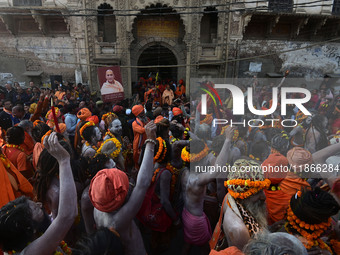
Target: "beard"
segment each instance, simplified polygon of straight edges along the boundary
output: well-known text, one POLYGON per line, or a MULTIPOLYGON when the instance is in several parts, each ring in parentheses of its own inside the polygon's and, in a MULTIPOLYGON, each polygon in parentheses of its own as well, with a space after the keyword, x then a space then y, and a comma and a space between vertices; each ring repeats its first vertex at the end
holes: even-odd
POLYGON ((44 216, 43 220, 39 222, 35 221, 33 221, 33 224, 34 228, 37 232, 38 233, 43 233, 47 230, 51 223, 51 219, 48 214, 47 214, 45 210, 43 210, 44 214, 44 216))
POLYGON ((267 228, 268 223, 267 222, 267 213, 265 200, 260 200, 260 199, 254 202, 248 201, 250 200, 242 201, 241 203, 245 208, 245 209, 249 211, 261 228, 267 228))
POLYGON ((142 116, 140 116, 139 119, 145 124, 146 124, 148 120, 146 115, 142 116))

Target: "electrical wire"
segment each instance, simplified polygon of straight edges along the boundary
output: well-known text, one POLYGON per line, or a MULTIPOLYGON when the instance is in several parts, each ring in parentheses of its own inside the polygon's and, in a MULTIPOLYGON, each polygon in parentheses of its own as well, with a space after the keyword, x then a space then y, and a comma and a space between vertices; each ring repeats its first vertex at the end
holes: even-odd
MULTIPOLYGON (((211 62, 194 64, 176 65, 163 65, 141 66, 131 66, 133 65, 127 66, 120 66, 120 68, 160 68, 183 67, 192 66, 215 65, 220 65, 228 63, 242 61, 249 60, 266 57, 276 55, 292 52, 298 51, 300 50, 309 48, 326 43, 340 40, 340 36, 332 39, 312 44, 300 48, 287 50, 276 52, 265 54, 249 57, 234 59, 223 61, 211 62)), ((105 67, 112 66, 110 65, 96 64, 82 63, 68 62, 52 60, 45 59, 41 59, 39 58, 40 61, 56 63, 68 65, 85 65, 83 66, 105 67)), ((21 55, 9 54, 5 54, 8 56, 12 56, 12 57, 28 59, 30 57, 25 57, 21 55)))

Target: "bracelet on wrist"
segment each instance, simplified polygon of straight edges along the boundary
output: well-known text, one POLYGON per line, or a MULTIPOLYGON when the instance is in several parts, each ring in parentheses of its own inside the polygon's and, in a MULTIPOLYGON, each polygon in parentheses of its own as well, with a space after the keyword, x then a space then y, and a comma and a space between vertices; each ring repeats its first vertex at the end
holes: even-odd
POLYGON ((149 142, 154 144, 155 145, 156 145, 156 141, 152 139, 146 139, 145 142, 145 144, 149 142))

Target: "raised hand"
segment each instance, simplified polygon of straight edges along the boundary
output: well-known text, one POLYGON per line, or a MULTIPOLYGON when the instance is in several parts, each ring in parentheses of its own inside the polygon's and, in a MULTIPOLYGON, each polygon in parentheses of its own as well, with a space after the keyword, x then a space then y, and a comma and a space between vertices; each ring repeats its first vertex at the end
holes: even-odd
POLYGON ((63 160, 69 160, 70 156, 70 155, 64 147, 62 147, 58 140, 57 133, 55 132, 51 133, 48 137, 45 137, 43 142, 44 144, 44 146, 51 155, 59 162, 60 162, 63 160))
POLYGON ((157 128, 155 123, 153 122, 155 121, 150 121, 145 127, 145 133, 146 131, 147 139, 157 140, 156 139, 156 132, 157 128))

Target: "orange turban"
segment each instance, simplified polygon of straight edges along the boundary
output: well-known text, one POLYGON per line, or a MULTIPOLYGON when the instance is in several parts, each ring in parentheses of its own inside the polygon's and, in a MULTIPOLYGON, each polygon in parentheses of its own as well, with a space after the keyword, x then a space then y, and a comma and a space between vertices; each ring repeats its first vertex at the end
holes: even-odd
POLYGON ((111 169, 104 169, 98 172, 93 178, 90 185, 89 192, 89 196, 92 203, 95 208, 101 211, 106 212, 112 212, 120 208, 123 204, 127 195, 129 188, 129 179, 125 173, 115 168, 111 169))
POLYGON ((99 119, 98 116, 94 115, 89 117, 85 120, 90 122, 91 120, 93 122, 97 125, 99 123, 99 119))
POLYGON ((158 115, 154 121, 155 125, 156 124, 163 120, 165 118, 161 115, 158 115))
POLYGON ((266 160, 262 163, 262 170, 266 170, 264 174, 266 178, 270 179, 271 183, 273 184, 277 184, 281 182, 286 176, 287 172, 284 171, 283 167, 289 166, 288 165, 288 161, 286 157, 279 153, 273 153, 275 154, 270 154, 266 160), (282 171, 278 171, 281 170, 282 165, 282 171), (277 171, 274 169, 278 169, 277 171), (278 168, 273 168, 276 167, 278 168))
POLYGON ((289 163, 292 167, 294 170, 294 166, 298 172, 300 169, 301 171, 304 170, 304 165, 308 164, 308 165, 313 163, 313 160, 312 155, 309 151, 304 149, 300 147, 294 147, 293 149, 289 150, 287 154, 287 158, 289 163))
POLYGON ((132 112, 136 117, 141 114, 144 110, 144 107, 141 105, 135 105, 134 107, 133 105, 132 112))
POLYGON ((88 117, 92 116, 92 114, 88 108, 83 108, 79 110, 77 114, 77 116, 80 120, 85 121, 88 117))
POLYGON ((176 116, 184 113, 182 111, 180 108, 177 107, 174 107, 172 110, 172 111, 175 117, 176 116))

